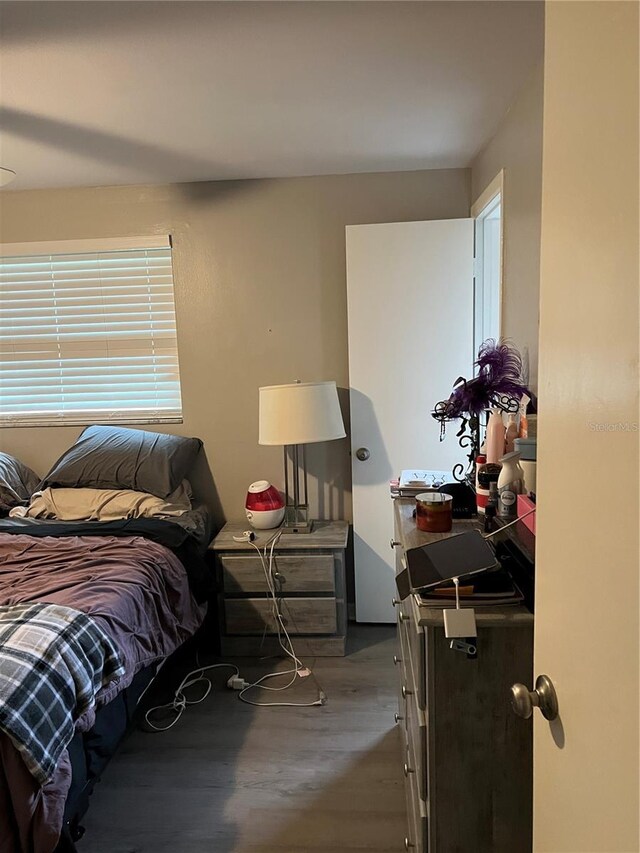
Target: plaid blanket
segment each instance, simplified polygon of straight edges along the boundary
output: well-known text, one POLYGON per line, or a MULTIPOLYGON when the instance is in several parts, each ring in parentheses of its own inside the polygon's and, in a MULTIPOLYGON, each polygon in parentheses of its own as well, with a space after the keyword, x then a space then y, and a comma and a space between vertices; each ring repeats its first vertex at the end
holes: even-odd
POLYGON ((51 778, 62 753, 73 737, 76 720, 94 705, 97 693, 103 686, 125 674, 120 652, 96 622, 85 614, 71 608, 52 604, 38 603, 0 606, 0 729, 6 733, 20 753, 28 769, 41 785, 51 778))

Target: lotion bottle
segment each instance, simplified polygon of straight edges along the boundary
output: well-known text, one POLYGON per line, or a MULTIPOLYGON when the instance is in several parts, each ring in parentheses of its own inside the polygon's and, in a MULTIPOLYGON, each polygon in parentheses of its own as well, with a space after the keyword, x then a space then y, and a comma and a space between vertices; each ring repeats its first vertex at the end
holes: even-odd
POLYGON ((486 435, 486 453, 487 463, 497 463, 504 454, 505 430, 502 417, 502 413, 499 409, 495 408, 491 410, 487 426, 486 435))

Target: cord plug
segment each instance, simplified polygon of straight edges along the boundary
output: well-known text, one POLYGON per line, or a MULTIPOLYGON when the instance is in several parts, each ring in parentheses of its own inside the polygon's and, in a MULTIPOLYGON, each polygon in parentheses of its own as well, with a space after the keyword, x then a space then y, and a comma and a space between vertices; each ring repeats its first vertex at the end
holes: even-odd
POLYGON ((230 689, 239 691, 244 689, 249 686, 249 683, 244 680, 241 676, 234 674, 228 679, 227 683, 227 687, 230 689))
POLYGON ((252 542, 256 539, 255 534, 252 530, 243 531, 241 536, 232 536, 233 540, 240 543, 245 542, 252 542))

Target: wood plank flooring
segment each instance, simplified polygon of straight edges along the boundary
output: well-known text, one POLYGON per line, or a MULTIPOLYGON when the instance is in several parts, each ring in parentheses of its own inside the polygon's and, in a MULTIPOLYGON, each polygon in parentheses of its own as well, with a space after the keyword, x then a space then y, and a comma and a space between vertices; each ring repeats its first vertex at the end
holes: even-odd
MULTIPOLYGON (((306 708, 257 708, 243 704, 225 685, 229 670, 213 671, 214 690, 202 704, 188 707, 181 721, 167 733, 134 732, 113 760, 96 789, 85 821, 86 835, 78 845, 79 853, 320 853, 324 851, 398 853, 403 849, 406 824, 399 735, 393 722, 397 693, 392 658, 395 648, 395 628, 385 626, 351 626, 346 658, 317 658, 312 669, 328 700, 326 706, 306 708)), ((260 701, 310 701, 317 697, 317 688, 310 677, 284 693, 253 691, 250 697, 260 701)), ((241 674, 249 681, 273 669, 276 662, 238 658, 241 674)), ((175 685, 194 664, 193 656, 172 673, 175 685)))

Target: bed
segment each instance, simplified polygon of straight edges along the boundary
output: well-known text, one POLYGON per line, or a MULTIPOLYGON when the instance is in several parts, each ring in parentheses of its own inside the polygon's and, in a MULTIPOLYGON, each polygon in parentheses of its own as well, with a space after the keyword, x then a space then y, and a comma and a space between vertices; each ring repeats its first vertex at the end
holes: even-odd
MULTIPOLYGON (((70 449, 73 466, 63 456, 21 509, 11 510, 15 517, 0 518, 0 629, 18 614, 32 637, 42 618, 78 620, 100 662, 91 670, 95 690, 86 702, 72 707, 73 723, 62 746, 57 732, 45 762, 32 745, 19 740, 0 700, 0 853, 69 853, 79 833, 79 819, 87 808, 89 792, 130 725, 137 702, 162 662, 195 634, 203 621, 211 580, 203 557, 210 534, 207 511, 202 507, 183 508, 177 516, 114 517, 123 510, 113 508, 126 491, 136 491, 138 504, 147 504, 145 494, 162 501, 174 493, 197 452, 199 443, 174 466, 175 459, 167 461, 167 448, 154 446, 151 455, 146 453, 157 434, 113 428, 89 428, 98 432, 84 436, 83 458, 89 461, 90 475, 77 474, 78 447, 70 449), (86 509, 85 487, 97 496, 96 482, 100 490, 100 510, 86 509), (133 445, 121 442, 122 433, 133 433, 133 445), (108 440, 115 435, 119 449, 115 454, 108 440), (73 486, 64 481, 72 467, 73 486), (134 465, 122 465, 133 453, 134 465), (146 458, 147 475, 139 469, 146 458), (166 476, 163 482, 156 482, 159 473, 166 476)), ((13 652, 0 633, 0 673, 9 671, 13 652)), ((35 700, 23 703, 22 709, 30 720, 36 719, 41 695, 34 692, 35 700)), ((37 688, 48 689, 57 702, 65 689, 53 690, 46 675, 37 688)), ((59 634, 68 653, 70 629, 65 621, 59 634)), ((88 666, 89 657, 84 649, 72 659, 88 666)), ((3 636, 16 637, 12 623, 3 636)), ((40 706, 54 707, 43 698, 40 706)))

